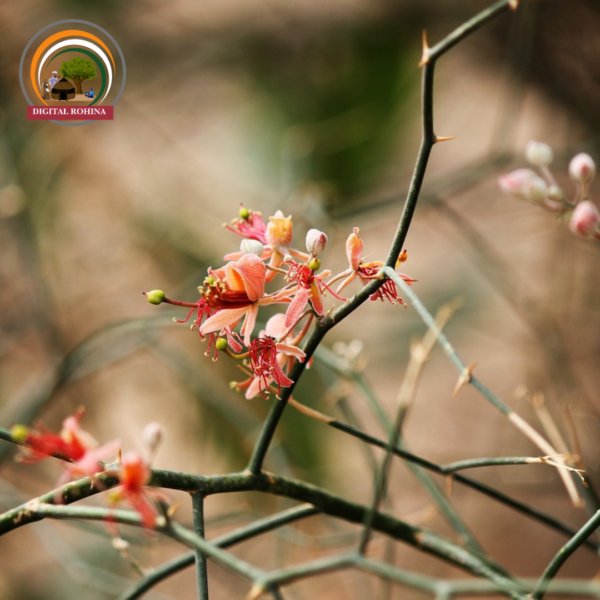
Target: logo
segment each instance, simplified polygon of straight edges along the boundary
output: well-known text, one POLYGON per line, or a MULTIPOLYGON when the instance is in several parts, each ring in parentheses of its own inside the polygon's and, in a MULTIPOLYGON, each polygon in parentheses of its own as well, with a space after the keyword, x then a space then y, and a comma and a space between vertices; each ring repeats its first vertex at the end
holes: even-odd
POLYGON ((22 91, 28 103, 27 116, 28 120, 48 120, 59 125, 72 126, 86 125, 98 120, 114 120, 114 107, 122 95, 126 78, 126 66, 122 51, 115 40, 107 31, 91 22, 80 20, 63 20, 51 24, 43 28, 29 41, 21 57, 19 74, 22 91))

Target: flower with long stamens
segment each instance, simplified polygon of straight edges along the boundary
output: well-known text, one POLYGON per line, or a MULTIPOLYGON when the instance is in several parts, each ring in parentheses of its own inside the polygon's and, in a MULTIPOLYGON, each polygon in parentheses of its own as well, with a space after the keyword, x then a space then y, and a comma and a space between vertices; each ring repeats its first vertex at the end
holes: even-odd
POLYGON ((77 478, 88 476, 92 477, 98 473, 104 471, 103 461, 114 458, 119 450, 120 443, 116 440, 100 446, 94 438, 80 427, 79 423, 84 414, 84 410, 80 409, 75 414, 68 417, 64 420, 60 433, 56 434, 47 429, 41 424, 31 429, 22 425, 14 425, 11 431, 14 439, 25 446, 24 451, 20 458, 21 462, 32 463, 38 462, 50 456, 54 456, 69 461, 65 466, 65 471, 59 482, 60 485, 77 478))
MULTIPOLYGON (((345 278, 336 290, 338 293, 342 290, 357 277, 365 284, 374 279, 378 278, 380 270, 385 264, 381 261, 376 261, 364 263, 362 259, 362 255, 364 243, 359 236, 359 228, 355 227, 346 242, 346 251, 349 264, 349 269, 339 275, 338 278, 345 277, 345 278)), ((398 304, 406 306, 402 299, 398 294, 398 290, 394 282, 388 279, 377 291, 370 296, 370 300, 374 301, 379 299, 383 301, 386 299, 393 304, 398 304)), ((407 260, 407 253, 405 249, 400 255, 396 263, 396 267, 407 260)), ((399 273, 399 276, 410 285, 415 281, 407 275, 399 273)))
POLYGON ((324 313, 323 294, 325 290, 329 291, 333 296, 340 300, 345 301, 346 299, 341 297, 332 290, 322 279, 329 276, 330 271, 325 271, 317 275, 316 272, 320 266, 320 260, 314 259, 307 264, 301 264, 291 261, 284 261, 289 267, 287 277, 289 281, 296 284, 295 288, 291 289, 294 296, 287 310, 285 323, 287 327, 292 327, 298 320, 301 316, 309 300, 315 313, 321 317, 324 313))
POLYGON ((305 358, 305 353, 297 347, 282 341, 275 341, 287 333, 291 333, 285 324, 285 315, 277 314, 268 320, 265 330, 252 343, 249 349, 249 360, 252 378, 236 386, 240 389, 246 389, 246 398, 250 399, 260 394, 266 399, 266 392, 273 381, 277 386, 277 396, 283 387, 289 387, 293 382, 285 373, 283 369, 290 359, 295 359, 302 362, 305 358))
POLYGON ((264 222, 260 213, 246 208, 242 205, 239 213, 239 217, 231 222, 231 224, 225 224, 224 227, 233 232, 245 238, 260 241, 264 246, 268 243, 265 236, 267 226, 264 222))

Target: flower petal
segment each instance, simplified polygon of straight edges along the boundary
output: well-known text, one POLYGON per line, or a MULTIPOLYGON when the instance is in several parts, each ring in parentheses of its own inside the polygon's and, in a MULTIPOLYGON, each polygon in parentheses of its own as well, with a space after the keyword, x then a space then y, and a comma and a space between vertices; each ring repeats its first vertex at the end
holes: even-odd
POLYGON ((244 344, 249 347, 251 343, 251 335, 253 330, 255 326, 258 313, 258 305, 253 304, 245 308, 246 316, 243 324, 241 329, 241 333, 243 336, 244 344))
POLYGON ((299 319, 309 299, 309 291, 305 288, 299 287, 295 296, 290 304, 286 313, 285 322, 286 327, 292 327, 299 319))
POLYGON ((249 307, 240 307, 242 308, 224 309, 219 311, 207 319, 200 327, 200 333, 204 335, 220 330, 227 327, 233 327, 244 315, 248 310, 249 307))
POLYGON ((292 356, 298 359, 302 362, 305 358, 305 352, 299 348, 285 343, 277 343, 276 346, 277 352, 290 356, 292 356))
POLYGON ((361 262, 364 243, 358 235, 359 231, 359 227, 354 227, 352 232, 346 242, 346 252, 350 267, 353 271, 357 270, 361 262))
POLYGON ((237 261, 228 264, 229 268, 227 274, 227 282, 232 289, 241 289, 238 287, 234 287, 232 283, 238 284, 238 279, 233 277, 233 273, 237 274, 241 279, 243 283, 243 288, 251 301, 255 302, 264 295, 264 290, 266 274, 266 267, 262 260, 257 256, 253 254, 245 254, 237 261), (232 279, 230 283, 230 275, 232 279))

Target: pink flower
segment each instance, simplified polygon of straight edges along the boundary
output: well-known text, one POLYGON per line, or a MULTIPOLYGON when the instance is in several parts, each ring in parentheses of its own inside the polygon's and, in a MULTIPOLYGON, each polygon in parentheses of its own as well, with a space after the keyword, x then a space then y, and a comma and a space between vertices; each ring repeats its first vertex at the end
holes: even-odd
POLYGON ((247 209, 243 205, 239 212, 239 218, 232 221, 232 223, 223 225, 229 230, 245 238, 260 241, 263 245, 267 244, 265 235, 267 227, 264 222, 260 213, 247 209))
MULTIPOLYGON (((301 260, 306 260, 309 256, 290 247, 293 234, 292 216, 286 217, 279 209, 274 216, 269 217, 269 223, 265 225, 260 214, 244 208, 240 212, 245 217, 236 220, 230 225, 224 226, 229 230, 250 239, 257 240, 263 244, 264 248, 260 258, 264 260, 269 260, 269 266, 275 269, 280 267, 285 256, 289 254, 301 260)), ((224 260, 238 260, 244 255, 241 251, 225 255, 224 260)), ((266 282, 272 281, 278 272, 270 269, 266 274, 266 282)))
POLYGON ((202 336, 233 327, 243 318, 244 320, 241 330, 245 346, 250 346, 252 332, 255 326, 259 305, 267 305, 278 302, 288 302, 288 293, 282 292, 271 295, 265 295, 264 290, 266 279, 266 267, 260 258, 253 254, 245 254, 239 260, 229 262, 224 268, 209 271, 213 279, 202 291, 205 303, 215 313, 200 325, 199 331, 202 336))
POLYGON ((290 358, 304 361, 305 353, 295 346, 282 342, 275 342, 289 331, 285 324, 285 315, 277 314, 267 322, 265 331, 256 339, 252 343, 249 350, 250 367, 254 377, 246 383, 237 386, 243 388, 247 386, 246 398, 251 399, 259 394, 266 398, 265 392, 269 389, 269 385, 273 382, 278 386, 278 396, 282 386, 287 387, 294 383, 284 372, 282 367, 290 362, 290 358))
POLYGON ((325 290, 329 291, 333 296, 340 300, 345 301, 346 299, 341 297, 332 290, 322 279, 328 276, 331 272, 325 271, 317 275, 315 273, 320 265, 320 260, 314 259, 308 264, 299 264, 292 261, 285 261, 289 266, 287 277, 290 281, 296 283, 296 287, 290 290, 294 297, 290 304, 286 313, 285 324, 288 328, 296 324, 300 318, 309 300, 315 313, 320 316, 324 314, 323 294, 325 290))
MULTIPOLYGON (((365 263, 362 260, 362 253, 364 244, 362 240, 359 236, 359 228, 355 227, 346 242, 346 251, 350 268, 335 278, 345 277, 344 281, 336 288, 338 293, 343 289, 357 277, 365 284, 378 276, 379 272, 384 265, 383 261, 376 261, 365 263)), ((392 304, 400 304, 406 306, 402 299, 398 294, 397 288, 394 282, 388 279, 375 293, 370 296, 370 300, 374 301, 379 299, 383 301, 386 299, 392 304)), ((395 266, 397 266, 407 260, 407 253, 405 249, 400 255, 395 266)), ((407 275, 400 273, 398 275, 410 285, 415 281, 407 275)))
POLYGON ((569 226, 572 232, 584 237, 589 237, 596 232, 600 221, 600 215, 595 205, 591 201, 585 200, 579 203, 575 208, 570 219, 569 226))

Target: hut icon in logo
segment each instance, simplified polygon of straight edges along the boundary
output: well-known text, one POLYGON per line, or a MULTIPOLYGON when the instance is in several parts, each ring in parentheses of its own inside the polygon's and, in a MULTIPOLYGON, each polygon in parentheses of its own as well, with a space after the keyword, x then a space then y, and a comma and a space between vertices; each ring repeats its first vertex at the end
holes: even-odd
POLYGON ((52 89, 51 94, 51 100, 63 100, 67 101, 75 98, 75 88, 72 83, 63 77, 58 81, 52 89))

